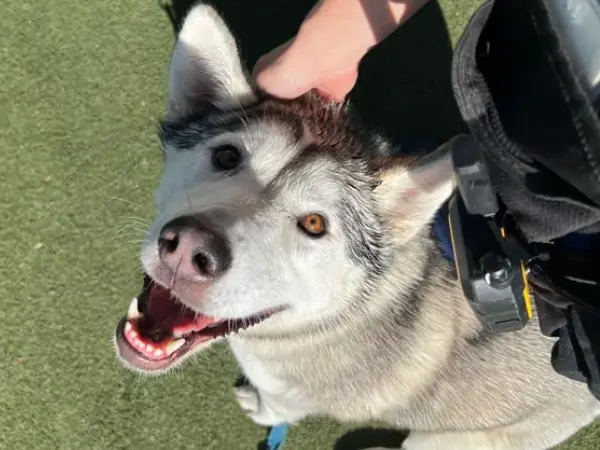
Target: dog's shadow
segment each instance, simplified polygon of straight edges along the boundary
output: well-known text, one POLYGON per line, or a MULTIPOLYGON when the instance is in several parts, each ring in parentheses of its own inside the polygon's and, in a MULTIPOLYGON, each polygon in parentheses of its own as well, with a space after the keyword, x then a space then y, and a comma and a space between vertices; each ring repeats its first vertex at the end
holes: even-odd
MULTIPOLYGON (((459 115, 451 88, 451 69, 452 47, 441 9, 437 1, 431 1, 415 16, 366 56, 361 63, 358 82, 350 96, 350 101, 367 126, 380 130, 400 144, 420 142, 438 145, 454 135, 465 131, 465 127, 459 115)), ((239 44, 241 57, 247 68, 251 69, 261 56, 294 36, 305 16, 316 3, 312 0, 258 0, 242 2, 238 0, 204 0, 215 6, 230 28, 239 44)), ((338 439, 333 450, 356 450, 374 447, 399 448, 407 433, 380 428, 361 428, 348 433, 338 439)), ((170 20, 175 34, 180 29, 183 19, 196 0, 158 0, 170 20)), ((258 450, 266 450, 266 440, 258 444, 258 450)))
POLYGON ((370 448, 379 447, 394 449, 399 448, 408 435, 408 432, 390 429, 380 428, 360 428, 347 433, 337 440, 333 450, 362 450, 370 448))
MULTIPOLYGON (((393 449, 399 448, 409 433, 391 429, 379 428, 370 428, 366 427, 354 430, 340 437, 334 445, 333 450, 362 450, 370 448, 379 447, 393 449)), ((258 443, 257 450, 268 450, 266 439, 258 443)))

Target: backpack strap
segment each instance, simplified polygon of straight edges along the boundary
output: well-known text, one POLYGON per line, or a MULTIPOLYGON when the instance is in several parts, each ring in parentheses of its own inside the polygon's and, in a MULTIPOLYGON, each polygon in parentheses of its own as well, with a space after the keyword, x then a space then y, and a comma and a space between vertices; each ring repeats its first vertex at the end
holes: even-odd
MULTIPOLYGON (((597 87, 584 66, 573 40, 573 25, 578 19, 576 12, 567 10, 569 2, 558 0, 488 0, 473 16, 456 49, 452 67, 452 85, 460 112, 483 154, 492 184, 500 202, 515 222, 527 245, 539 244, 552 249, 545 258, 533 258, 528 265, 528 280, 537 307, 540 326, 545 335, 559 338, 551 355, 553 366, 558 373, 588 384, 591 392, 600 399, 600 277, 594 268, 600 265, 600 175, 600 62, 599 58, 597 87)), ((597 18, 596 31, 600 34, 600 5, 583 0, 579 3, 598 9, 584 15, 593 30, 592 18, 597 18)), ((600 58, 600 39, 591 39, 589 47, 596 46, 600 58)))

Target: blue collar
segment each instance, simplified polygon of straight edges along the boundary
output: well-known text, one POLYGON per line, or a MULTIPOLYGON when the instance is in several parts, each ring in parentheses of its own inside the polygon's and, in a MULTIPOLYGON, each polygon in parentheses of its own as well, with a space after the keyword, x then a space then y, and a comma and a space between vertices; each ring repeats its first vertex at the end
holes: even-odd
POLYGON ((443 208, 437 212, 434 218, 432 226, 433 232, 443 256, 450 262, 454 263, 454 256, 449 224, 447 214, 446 216, 445 208, 443 208))
MULTIPOLYGON (((600 251, 600 233, 592 234, 572 233, 554 241, 554 245, 562 251, 571 251, 578 254, 593 253, 600 251)), ((447 215, 446 208, 442 208, 436 214, 433 220, 432 229, 441 251, 444 257, 449 261, 454 262, 454 256, 449 224, 447 215)))

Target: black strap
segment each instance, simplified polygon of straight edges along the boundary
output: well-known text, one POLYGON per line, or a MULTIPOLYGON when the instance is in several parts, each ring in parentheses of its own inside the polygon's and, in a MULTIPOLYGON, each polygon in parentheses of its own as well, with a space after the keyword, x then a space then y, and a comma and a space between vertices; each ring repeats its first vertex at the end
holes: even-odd
MULTIPOLYGON (((578 231, 597 231, 600 220, 600 178, 598 174, 600 155, 600 120, 575 77, 563 40, 547 7, 553 0, 488 0, 473 16, 455 51, 452 69, 452 84, 459 109, 471 132, 483 149, 494 187, 525 239, 509 251, 517 254, 519 244, 531 251, 530 243, 550 243, 578 231)), ((565 252, 553 251, 549 257, 530 260, 528 277, 537 307, 540 325, 545 335, 559 338, 552 355, 552 364, 557 372, 576 380, 587 382, 591 392, 600 399, 600 289, 592 284, 570 279, 565 274, 586 271, 585 261, 571 271, 572 263, 565 252)))
POLYGON ((586 382, 593 395, 600 399, 600 326, 600 309, 590 309, 588 302, 583 302, 561 287, 549 280, 543 269, 535 265, 530 268, 529 283, 534 292, 534 296, 541 329, 544 335, 559 338, 552 351, 551 360, 554 369, 560 374, 577 381, 586 382))

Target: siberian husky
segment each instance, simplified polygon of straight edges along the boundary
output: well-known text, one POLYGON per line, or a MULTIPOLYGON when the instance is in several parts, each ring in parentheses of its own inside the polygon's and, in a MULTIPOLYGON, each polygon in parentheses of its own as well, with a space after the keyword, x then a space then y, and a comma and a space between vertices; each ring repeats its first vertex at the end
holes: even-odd
POLYGON ((240 406, 255 423, 267 426, 285 422, 294 424, 309 416, 324 416, 351 423, 376 421, 412 431, 400 448, 408 450, 545 450, 562 442, 593 421, 600 409, 585 385, 555 374, 548 360, 554 341, 542 336, 534 319, 523 331, 492 336, 483 329, 456 282, 451 264, 443 257, 431 232, 431 220, 455 188, 447 145, 423 158, 394 157, 391 143, 367 131, 353 117, 349 107, 331 103, 310 94, 288 102, 271 98, 253 86, 240 60, 235 40, 214 8, 200 3, 188 13, 175 45, 168 75, 168 111, 160 132, 165 161, 163 175, 156 194, 157 216, 140 251, 147 282, 116 330, 116 351, 127 368, 145 373, 162 374, 218 340, 227 340, 249 383, 235 390, 240 406))

